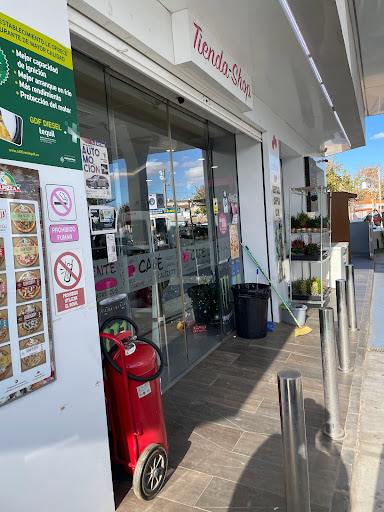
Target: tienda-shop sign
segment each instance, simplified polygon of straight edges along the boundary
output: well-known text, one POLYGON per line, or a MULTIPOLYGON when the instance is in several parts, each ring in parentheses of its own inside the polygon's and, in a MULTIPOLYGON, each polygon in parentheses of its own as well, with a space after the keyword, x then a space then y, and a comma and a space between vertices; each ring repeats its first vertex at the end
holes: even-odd
POLYGON ((249 111, 253 109, 253 99, 251 78, 242 67, 213 37, 203 25, 190 15, 189 10, 185 9, 172 14, 172 25, 174 46, 175 64, 182 65, 190 71, 200 75, 210 82, 214 81, 219 84, 228 92, 235 96, 242 111, 249 111))

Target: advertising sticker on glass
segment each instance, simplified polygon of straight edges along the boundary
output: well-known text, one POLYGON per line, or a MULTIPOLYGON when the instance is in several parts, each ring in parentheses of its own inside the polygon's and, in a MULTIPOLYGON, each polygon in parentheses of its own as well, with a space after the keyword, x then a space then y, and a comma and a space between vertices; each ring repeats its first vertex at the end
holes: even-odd
POLYGON ((107 147, 105 143, 91 140, 92 139, 81 138, 81 150, 82 166, 84 174, 86 193, 87 198, 102 199, 111 199, 111 188, 107 147))
POLYGON ((117 217, 115 208, 104 205, 95 205, 93 206, 89 206, 89 215, 91 234, 93 235, 97 234, 116 233, 117 231, 117 217))

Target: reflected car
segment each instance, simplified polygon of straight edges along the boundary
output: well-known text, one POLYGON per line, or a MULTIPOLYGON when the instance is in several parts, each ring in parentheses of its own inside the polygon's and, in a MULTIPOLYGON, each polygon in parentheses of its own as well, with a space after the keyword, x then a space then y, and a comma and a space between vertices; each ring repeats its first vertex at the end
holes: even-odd
POLYGON ((86 186, 90 188, 109 188, 109 182, 107 178, 105 176, 101 175, 94 175, 91 177, 86 179, 86 186))
MULTIPOLYGON (((381 218, 379 214, 378 213, 374 213, 373 220, 375 226, 379 226, 381 223, 381 218)), ((364 221, 367 222, 371 222, 372 220, 372 214, 368 214, 365 218, 364 221)))

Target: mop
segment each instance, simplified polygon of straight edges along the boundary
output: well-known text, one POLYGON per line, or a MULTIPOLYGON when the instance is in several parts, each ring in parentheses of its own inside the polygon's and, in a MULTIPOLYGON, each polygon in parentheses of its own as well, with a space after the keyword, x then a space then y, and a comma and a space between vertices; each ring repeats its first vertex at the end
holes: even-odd
POLYGON ((287 309, 298 327, 295 330, 295 337, 308 334, 313 330, 311 328, 305 325, 301 326, 296 318, 292 312, 288 304, 273 284, 269 278, 265 273, 251 253, 248 247, 241 243, 241 245, 244 250, 256 265, 258 269, 263 275, 284 304, 287 309))

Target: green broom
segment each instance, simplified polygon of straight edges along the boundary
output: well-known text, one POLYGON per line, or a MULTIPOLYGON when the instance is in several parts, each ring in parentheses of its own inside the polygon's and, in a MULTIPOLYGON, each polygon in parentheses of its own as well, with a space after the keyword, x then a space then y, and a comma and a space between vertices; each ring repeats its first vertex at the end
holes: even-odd
POLYGON ((253 256, 248 247, 241 243, 242 248, 248 255, 256 265, 261 272, 284 304, 287 309, 298 327, 295 330, 295 337, 308 334, 313 331, 311 328, 305 325, 301 326, 296 318, 292 312, 288 304, 273 284, 269 278, 265 273, 259 264, 253 256))

